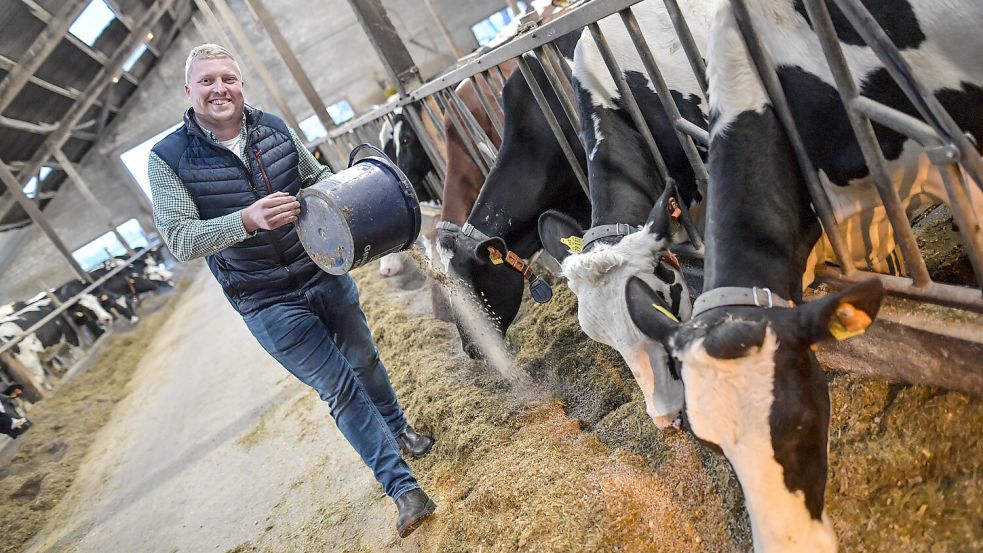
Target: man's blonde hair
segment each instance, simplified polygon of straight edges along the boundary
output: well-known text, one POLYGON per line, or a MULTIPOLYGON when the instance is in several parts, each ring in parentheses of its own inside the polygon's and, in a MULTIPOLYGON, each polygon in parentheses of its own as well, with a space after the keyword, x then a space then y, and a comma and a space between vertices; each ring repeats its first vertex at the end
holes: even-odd
POLYGON ((198 46, 192 49, 187 58, 185 66, 186 84, 190 79, 190 71, 192 66, 195 61, 206 59, 229 59, 235 64, 236 70, 241 77, 241 71, 234 55, 227 49, 219 45, 210 43, 198 46))

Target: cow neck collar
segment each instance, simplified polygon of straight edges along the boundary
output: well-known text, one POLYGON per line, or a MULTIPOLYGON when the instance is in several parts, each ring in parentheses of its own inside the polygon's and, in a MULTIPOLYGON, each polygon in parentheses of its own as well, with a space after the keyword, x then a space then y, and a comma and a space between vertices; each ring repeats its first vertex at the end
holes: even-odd
POLYGON ((794 307, 793 303, 772 292, 768 287, 719 287, 702 293, 694 302, 691 318, 695 318, 704 313, 716 308, 732 306, 751 306, 767 308, 783 308, 794 307))
POLYGON ((639 231, 642 227, 623 223, 617 223, 613 224, 601 225, 590 228, 584 233, 581 251, 586 254, 594 244, 603 239, 613 237, 621 238, 639 231))
POLYGON ((473 238, 480 241, 488 240, 490 237, 479 230, 475 227, 469 223, 465 222, 461 229, 461 233, 466 236, 473 238))

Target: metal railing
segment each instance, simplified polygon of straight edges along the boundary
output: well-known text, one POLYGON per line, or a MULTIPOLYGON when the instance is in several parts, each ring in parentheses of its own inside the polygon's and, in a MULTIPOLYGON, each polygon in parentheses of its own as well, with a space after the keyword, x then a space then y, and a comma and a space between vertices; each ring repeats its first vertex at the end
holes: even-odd
MULTIPOLYGON (((858 0, 803 0, 896 239, 897 245, 907 264, 910 277, 882 275, 856 269, 828 197, 801 138, 768 51, 756 32, 745 0, 729 0, 743 40, 771 102, 791 142, 817 214, 840 266, 819 271, 820 278, 836 282, 878 277, 890 293, 983 312, 983 298, 979 290, 932 281, 872 128, 872 123, 883 125, 917 141, 940 171, 952 212, 980 287, 983 288, 983 240, 978 215, 972 211, 965 174, 983 188, 983 164, 972 143, 912 71, 882 29, 858 0), (826 3, 833 1, 882 63, 918 111, 919 119, 859 94, 840 47, 826 3)), ((496 152, 488 135, 467 111, 453 88, 463 81, 499 84, 490 88, 500 91, 505 80, 500 65, 515 60, 578 180, 588 195, 587 179, 561 128, 561 119, 580 129, 569 65, 562 59, 553 41, 568 33, 582 28, 593 37, 629 114, 655 163, 655 177, 664 186, 676 183, 655 140, 597 21, 608 16, 619 15, 688 161, 700 192, 705 195, 709 176, 699 146, 709 147, 709 132, 682 117, 670 95, 668 86, 631 9, 639 0, 589 0, 577 6, 561 16, 435 78, 393 102, 370 111, 333 130, 323 140, 333 145, 340 159, 361 140, 375 141, 382 122, 401 110, 417 134, 442 183, 444 179, 444 118, 464 138, 467 151, 484 176, 494 165, 496 152), (545 92, 532 75, 531 63, 538 61, 552 89, 545 92), (562 110, 554 114, 544 96, 555 93, 562 110)), ((707 83, 705 60, 675 0, 662 0, 697 83, 706 97, 707 83)), ((697 256, 701 253, 702 237, 684 212, 683 225, 697 256)), ((500 106, 481 105, 501 136, 500 96, 496 96, 500 106)), ((432 189, 441 192, 440 183, 432 183, 432 189)))
MULTIPOLYGON (((0 344, 0 356, 14 347, 25 338, 34 333, 46 324, 60 316, 66 311, 75 305, 83 295, 89 294, 111 278, 121 272, 130 268, 133 262, 147 254, 153 248, 160 244, 150 244, 143 250, 135 253, 126 259, 125 263, 111 270, 103 277, 90 284, 75 296, 64 301, 53 309, 53 311, 14 337, 0 344)), ((11 314, 5 318, 15 315, 11 314)))

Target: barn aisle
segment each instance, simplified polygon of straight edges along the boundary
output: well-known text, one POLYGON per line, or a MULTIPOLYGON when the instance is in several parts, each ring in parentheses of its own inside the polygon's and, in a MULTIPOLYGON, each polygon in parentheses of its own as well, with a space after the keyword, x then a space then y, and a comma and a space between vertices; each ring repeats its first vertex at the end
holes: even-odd
POLYGON ((335 502, 364 505, 366 521, 357 526, 362 541, 380 548, 394 541, 395 510, 332 423, 327 409, 313 393, 291 378, 258 346, 202 263, 189 290, 173 300, 180 303, 146 352, 130 384, 129 396, 118 404, 109 423, 98 432, 74 485, 27 551, 132 551, 174 553, 180 551, 226 551, 274 529, 292 532, 311 516, 314 502, 292 500, 306 483, 307 493, 320 495, 320 509, 335 502), (336 481, 306 482, 313 466, 336 481), (268 518, 275 506, 280 507, 278 520, 268 518))

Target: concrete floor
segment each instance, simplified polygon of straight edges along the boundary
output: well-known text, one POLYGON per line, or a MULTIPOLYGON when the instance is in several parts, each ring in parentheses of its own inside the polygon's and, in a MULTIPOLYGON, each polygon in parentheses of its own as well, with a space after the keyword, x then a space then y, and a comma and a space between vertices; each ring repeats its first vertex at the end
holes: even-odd
MULTIPOLYGON (((50 523, 25 550, 33 552, 143 552, 226 551, 268 533, 291 532, 290 526, 308 520, 315 503, 342 504, 355 515, 356 527, 338 530, 339 546, 351 539, 351 531, 358 531, 358 539, 378 550, 395 547, 395 508, 333 424, 326 405, 276 363, 256 343, 202 263, 189 289, 173 300, 180 302, 146 353, 130 385, 130 395, 116 406, 112 420, 99 432, 72 488, 50 517, 50 523)), ((410 544, 405 541, 398 545, 405 550, 410 544)))

